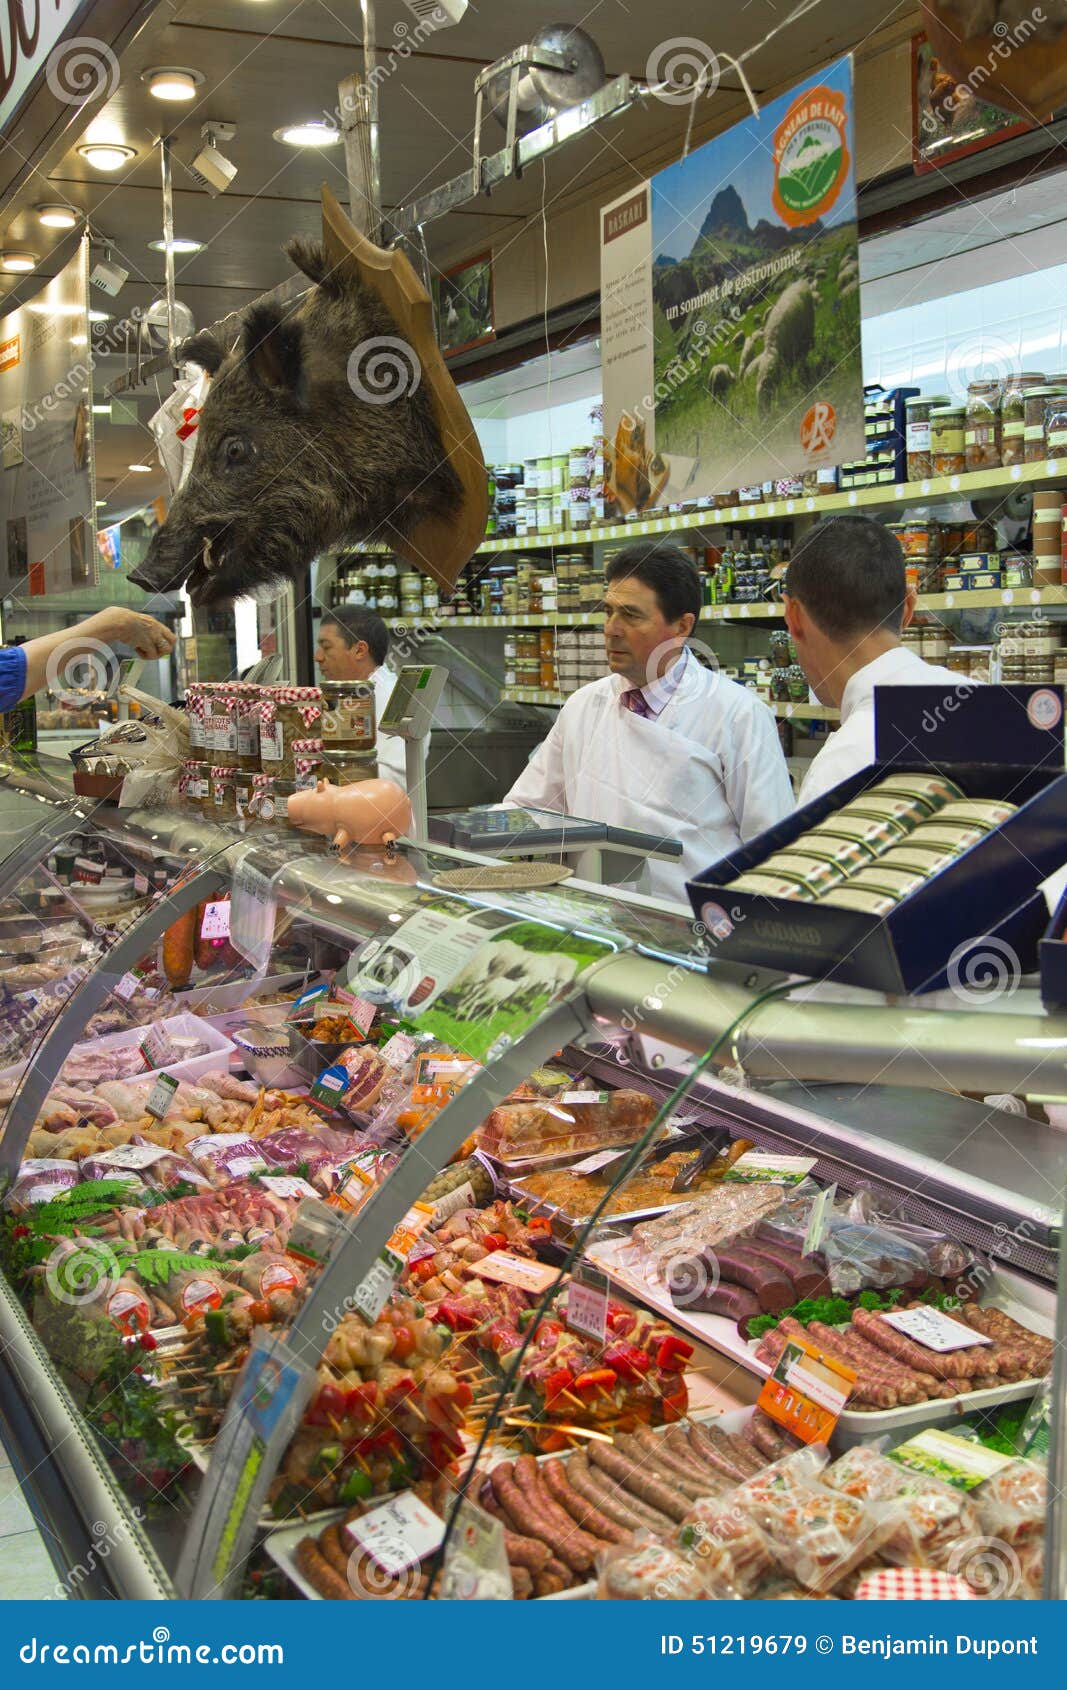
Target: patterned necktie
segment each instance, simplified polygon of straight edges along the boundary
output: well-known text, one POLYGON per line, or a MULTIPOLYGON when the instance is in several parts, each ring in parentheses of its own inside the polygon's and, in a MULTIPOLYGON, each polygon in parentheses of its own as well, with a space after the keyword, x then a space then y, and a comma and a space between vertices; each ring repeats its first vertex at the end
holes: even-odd
POLYGON ((633 713, 646 719, 651 719, 652 712, 642 690, 638 688, 632 688, 622 692, 621 701, 624 706, 633 713))

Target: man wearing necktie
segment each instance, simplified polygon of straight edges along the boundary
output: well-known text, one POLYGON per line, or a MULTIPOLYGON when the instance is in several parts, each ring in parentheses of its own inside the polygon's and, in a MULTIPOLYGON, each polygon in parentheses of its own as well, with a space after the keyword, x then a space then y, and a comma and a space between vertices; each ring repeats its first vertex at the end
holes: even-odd
POLYGON ((624 549, 605 566, 604 635, 609 675, 578 690, 561 707, 555 725, 503 802, 544 809, 679 840, 684 848, 681 860, 648 862, 642 888, 659 897, 686 903, 685 882, 783 817, 793 808, 791 787, 773 715, 754 693, 702 664, 688 644, 702 607, 701 577, 682 549, 664 541, 641 541, 624 549))

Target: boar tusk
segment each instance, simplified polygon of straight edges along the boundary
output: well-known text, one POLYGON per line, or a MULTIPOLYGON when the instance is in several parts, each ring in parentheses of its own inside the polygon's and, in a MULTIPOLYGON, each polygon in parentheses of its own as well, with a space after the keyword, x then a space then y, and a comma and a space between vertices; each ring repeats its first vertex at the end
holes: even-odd
POLYGON ((209 573, 213 571, 217 566, 212 551, 212 542, 209 536, 204 538, 202 552, 202 560, 205 571, 209 573))

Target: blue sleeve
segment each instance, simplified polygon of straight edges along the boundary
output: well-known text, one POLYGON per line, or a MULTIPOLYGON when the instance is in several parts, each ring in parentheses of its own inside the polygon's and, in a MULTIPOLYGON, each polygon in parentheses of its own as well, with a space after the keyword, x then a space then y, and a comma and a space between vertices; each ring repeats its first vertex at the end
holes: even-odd
POLYGON ((13 708, 21 701, 26 686, 27 660, 23 647, 0 647, 0 711, 7 711, 13 708))

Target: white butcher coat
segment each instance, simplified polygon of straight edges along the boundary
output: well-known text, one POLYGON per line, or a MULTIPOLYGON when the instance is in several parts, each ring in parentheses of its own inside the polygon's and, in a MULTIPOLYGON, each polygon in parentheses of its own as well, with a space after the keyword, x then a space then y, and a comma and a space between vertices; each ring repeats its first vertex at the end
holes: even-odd
POLYGON ((631 683, 614 674, 581 688, 563 704, 553 727, 503 801, 508 804, 534 807, 680 840, 683 858, 648 862, 638 889, 689 906, 684 882, 788 814, 794 801, 773 715, 751 690, 701 666, 690 654, 679 683, 658 717, 646 720, 619 702, 631 683))
MULTIPOLYGON (((377 757, 380 777, 395 782, 403 791, 407 791, 406 764, 406 742, 397 735, 379 734, 377 740, 377 757)), ((397 677, 385 664, 375 670, 371 680, 374 689, 376 720, 380 720, 394 688, 397 677)), ((425 743, 428 756, 432 734, 427 736, 425 743)))
POLYGON ((797 802, 803 806, 875 761, 874 691, 876 687, 911 685, 966 685, 961 675, 941 666, 925 663, 913 650, 901 645, 886 652, 854 673, 847 682, 842 699, 840 727, 831 735, 812 761, 803 779, 797 802))

